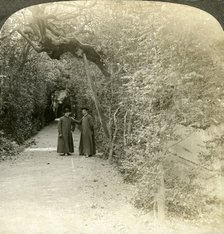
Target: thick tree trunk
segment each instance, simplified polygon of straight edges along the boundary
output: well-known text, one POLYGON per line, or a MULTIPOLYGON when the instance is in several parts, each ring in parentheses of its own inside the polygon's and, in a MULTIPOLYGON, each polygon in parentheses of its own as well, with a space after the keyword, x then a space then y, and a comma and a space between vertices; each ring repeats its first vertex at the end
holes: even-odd
MULTIPOLYGON (((96 64, 96 65, 101 71, 105 77, 110 77, 111 74, 108 72, 106 64, 103 61, 100 54, 90 45, 82 43, 75 38, 70 39, 70 38, 57 39, 51 35, 46 35, 46 31, 42 36, 42 39, 40 43, 41 44, 37 46, 22 30, 17 30, 17 32, 21 34, 24 38, 35 51, 39 53, 44 52, 46 52, 51 59, 55 59, 59 60, 62 55, 68 52, 72 54, 74 56, 82 60, 82 56, 84 52, 87 59, 92 62, 96 64)), ((43 25, 43 28, 47 26, 43 25)))
POLYGON ((97 96, 95 92, 94 83, 92 79, 91 78, 89 71, 88 62, 85 54, 84 52, 83 57, 84 63, 87 77, 88 81, 93 97, 93 98, 98 115, 104 132, 106 138, 109 139, 110 137, 109 131, 107 127, 106 120, 106 119, 100 106, 97 96))

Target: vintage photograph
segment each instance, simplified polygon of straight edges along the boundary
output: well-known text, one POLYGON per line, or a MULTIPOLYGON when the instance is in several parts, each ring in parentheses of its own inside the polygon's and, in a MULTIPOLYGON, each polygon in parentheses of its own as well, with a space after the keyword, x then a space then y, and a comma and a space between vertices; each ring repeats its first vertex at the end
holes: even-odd
POLYGON ((223 26, 220 17, 216 18, 213 4, 213 14, 205 10, 208 1, 141 1, 105 1, 95 0, 73 1, 49 1, 19 4, 7 6, 13 10, 2 16, 0 31, 0 234, 224 234, 224 37, 223 26), (203 2, 195 7, 183 2, 203 2))

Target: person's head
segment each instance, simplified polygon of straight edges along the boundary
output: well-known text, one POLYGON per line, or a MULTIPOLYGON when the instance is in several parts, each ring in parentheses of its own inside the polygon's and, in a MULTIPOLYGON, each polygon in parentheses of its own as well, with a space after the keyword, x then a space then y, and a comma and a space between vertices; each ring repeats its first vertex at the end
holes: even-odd
POLYGON ((64 114, 65 116, 69 116, 70 112, 70 110, 67 106, 64 110, 64 114))
POLYGON ((85 107, 83 107, 82 110, 82 114, 85 115, 88 113, 88 109, 85 107))

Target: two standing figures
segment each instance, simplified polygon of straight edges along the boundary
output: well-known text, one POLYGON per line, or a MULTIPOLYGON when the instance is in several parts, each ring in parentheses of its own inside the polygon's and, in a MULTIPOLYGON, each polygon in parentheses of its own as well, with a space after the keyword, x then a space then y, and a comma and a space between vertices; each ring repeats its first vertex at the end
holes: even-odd
POLYGON ((81 132, 79 146, 79 153, 80 155, 84 155, 88 157, 95 155, 96 152, 95 141, 94 127, 93 118, 88 112, 88 108, 82 108, 82 118, 81 120, 77 120, 71 116, 70 117, 70 112, 69 108, 65 108, 65 114, 59 119, 58 126, 58 139, 57 152, 62 154, 60 155, 65 155, 65 154, 69 155, 74 152, 74 146, 72 134, 72 130, 76 129, 75 128, 76 123, 77 124, 81 125, 81 132))

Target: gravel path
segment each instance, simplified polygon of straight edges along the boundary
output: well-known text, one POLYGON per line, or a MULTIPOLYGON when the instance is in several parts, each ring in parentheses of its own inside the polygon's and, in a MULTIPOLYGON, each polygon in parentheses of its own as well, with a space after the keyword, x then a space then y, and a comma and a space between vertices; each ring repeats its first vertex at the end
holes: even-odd
POLYGON ((154 220, 150 214, 143 214, 132 206, 130 201, 133 194, 134 188, 132 185, 125 184, 116 169, 106 161, 98 158, 86 158, 78 155, 78 150, 79 134, 78 130, 74 133, 75 153, 71 156, 61 157, 56 152, 57 130, 56 122, 42 129, 34 138, 37 144, 27 148, 15 161, 5 161, 0 164, 0 234, 52 234, 61 234, 65 233, 72 234, 118 234, 183 233, 197 233, 195 228, 186 228, 186 225, 178 227, 175 232, 174 229, 165 227, 154 220))

